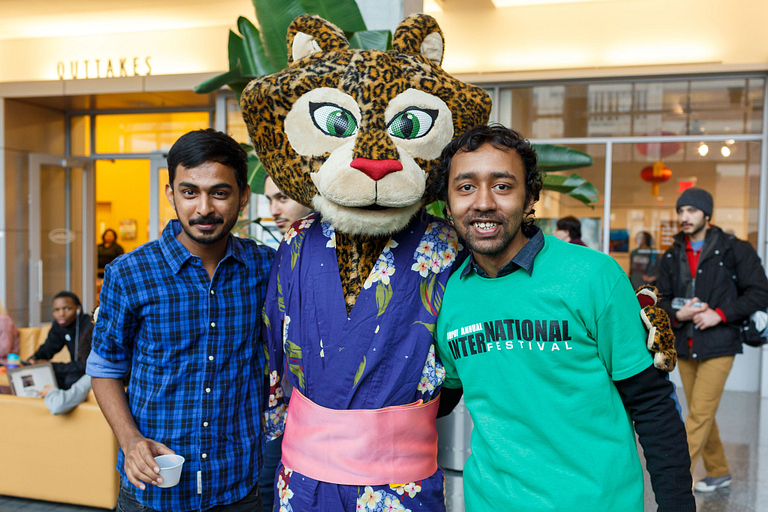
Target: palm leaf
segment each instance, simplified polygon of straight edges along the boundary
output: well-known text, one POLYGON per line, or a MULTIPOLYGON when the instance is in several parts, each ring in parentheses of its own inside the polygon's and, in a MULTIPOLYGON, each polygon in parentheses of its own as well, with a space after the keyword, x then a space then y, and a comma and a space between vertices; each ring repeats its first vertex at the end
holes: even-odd
POLYGON ((583 178, 576 174, 566 176, 550 174, 546 174, 543 178, 543 189, 562 193, 580 201, 589 206, 593 207, 599 198, 599 193, 595 187, 583 178))
POLYGON ((194 92, 203 94, 212 92, 242 77, 241 67, 239 61, 236 66, 229 71, 205 81, 194 87, 194 92))
POLYGON ((360 49, 375 49, 383 51, 392 50, 392 35, 390 30, 368 30, 355 32, 349 40, 351 48, 360 49))
POLYGON ((334 24, 345 31, 352 32, 364 31, 367 30, 366 26, 357 4, 354 0, 300 0, 301 5, 308 14, 315 14, 334 24))
POLYGON ((592 158, 585 153, 566 147, 547 144, 532 144, 537 154, 538 168, 543 172, 547 173, 552 172, 579 168, 591 166, 593 162, 592 158))
POLYGON ((293 20, 305 12, 299 0, 252 0, 258 22, 261 29, 261 38, 266 55, 270 63, 275 69, 280 70, 287 66, 287 45, 286 40, 287 30, 293 20))
MULTIPOLYGON (((258 29, 246 18, 241 16, 238 20, 238 29, 243 36, 242 40, 242 49, 244 54, 241 58, 241 62, 248 63, 243 67, 244 75, 261 76, 272 74, 278 70, 271 63, 266 54, 258 29)), ((232 40, 230 37, 230 53, 232 50, 232 40)), ((230 63, 232 61, 230 55, 230 63)))

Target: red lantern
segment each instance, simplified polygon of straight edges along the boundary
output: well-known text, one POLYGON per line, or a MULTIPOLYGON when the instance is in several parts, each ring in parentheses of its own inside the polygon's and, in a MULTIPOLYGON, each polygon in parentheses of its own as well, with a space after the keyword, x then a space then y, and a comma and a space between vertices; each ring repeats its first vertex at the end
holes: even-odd
POLYGON ((659 192, 659 183, 669 180, 672 175, 672 171, 668 168, 664 166, 663 161, 659 161, 650 166, 646 167, 641 170, 641 178, 645 181, 652 183, 652 195, 657 196, 659 192))

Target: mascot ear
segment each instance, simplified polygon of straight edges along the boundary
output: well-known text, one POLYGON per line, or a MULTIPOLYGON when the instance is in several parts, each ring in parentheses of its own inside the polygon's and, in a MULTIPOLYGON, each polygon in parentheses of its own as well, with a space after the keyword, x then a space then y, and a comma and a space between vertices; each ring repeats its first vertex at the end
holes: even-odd
POLYGON ((404 53, 418 54, 430 61, 437 66, 441 66, 444 50, 444 39, 440 28, 435 19, 431 16, 423 14, 415 14, 404 20, 398 27, 392 41, 393 50, 404 53))
POLYGON ((343 50, 349 48, 349 43, 341 30, 333 24, 315 15, 303 15, 296 18, 289 27, 287 35, 288 57, 288 65, 316 52, 326 52, 343 50))

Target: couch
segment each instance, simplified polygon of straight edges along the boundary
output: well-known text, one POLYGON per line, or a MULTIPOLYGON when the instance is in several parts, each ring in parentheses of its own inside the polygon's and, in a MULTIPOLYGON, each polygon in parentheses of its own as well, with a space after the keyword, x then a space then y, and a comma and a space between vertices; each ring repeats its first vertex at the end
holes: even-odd
MULTIPOLYGON (((111 509, 115 507, 119 488, 118 474, 115 470, 118 446, 113 434, 91 392, 87 400, 69 413, 57 416, 50 414, 42 399, 26 398, 0 394, 0 495, 4 495, 111 509)), ((28 358, 45 339, 48 330, 42 336, 39 328, 19 328, 22 347, 20 351, 22 359, 28 358)), ((65 362, 70 359, 66 348, 53 360, 65 362)), ((0 385, 7 385, 7 376, 2 373, 0 385)))

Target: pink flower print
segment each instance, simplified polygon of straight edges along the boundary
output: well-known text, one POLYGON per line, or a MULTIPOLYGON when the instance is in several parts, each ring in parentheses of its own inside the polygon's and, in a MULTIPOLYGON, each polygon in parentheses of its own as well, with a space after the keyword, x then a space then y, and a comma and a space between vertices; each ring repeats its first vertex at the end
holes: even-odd
POLYGON ((279 380, 278 372, 273 370, 270 374, 270 386, 276 386, 279 380))
POLYGON ((268 403, 268 407, 273 407, 277 405, 277 400, 274 394, 270 394, 269 396, 268 403))
POLYGON ((365 511, 365 504, 360 501, 360 499, 358 499, 356 503, 356 512, 361 512, 365 511))
POLYGON ((366 507, 370 509, 374 509, 379 502, 380 502, 383 494, 379 491, 374 491, 371 486, 366 486, 363 495, 359 499, 366 507))
POLYGON ((443 262, 446 266, 450 265, 454 260, 455 262, 456 253, 452 250, 449 249, 444 251, 440 251, 439 255, 443 262))
POLYGON ((386 512, 404 512, 404 507, 400 503, 399 499, 392 497, 386 497, 384 504, 385 505, 383 510, 386 512))
POLYGON ((431 385, 427 377, 423 375, 420 382, 417 387, 417 390, 421 392, 422 394, 426 393, 431 390, 430 389, 431 385))
POLYGON ((426 241, 427 240, 422 240, 416 250, 417 253, 423 254, 427 254, 427 255, 431 253, 434 246, 434 242, 426 241))
POLYGON ((437 252, 433 252, 431 256, 431 271, 436 274, 440 273, 443 267, 442 264, 442 260, 440 256, 437 252))
POLYGON ((303 219, 302 219, 298 227, 298 231, 302 231, 308 228, 312 225, 314 221, 314 217, 308 217, 303 219))
POLYGON ((284 241, 286 244, 290 244, 293 239, 298 234, 296 230, 292 227, 285 233, 284 237, 284 241))
POLYGON ((382 262, 381 265, 381 270, 379 271, 380 277, 381 282, 386 285, 390 285, 390 278, 395 272, 395 268, 387 265, 386 263, 382 262))
POLYGON ((284 480, 282 475, 278 475, 277 489, 281 490, 286 487, 286 483, 284 480))
POLYGON ((388 252, 392 249, 397 247, 399 244, 394 239, 390 239, 384 248, 382 252, 388 252))
POLYGON ((422 277, 426 277, 432 266, 431 259, 428 259, 423 256, 419 256, 416 263, 412 265, 411 269, 419 273, 422 277))
POLYGON ((412 498, 416 496, 421 490, 420 480, 419 482, 412 482, 405 485, 404 488, 405 492, 412 498))

